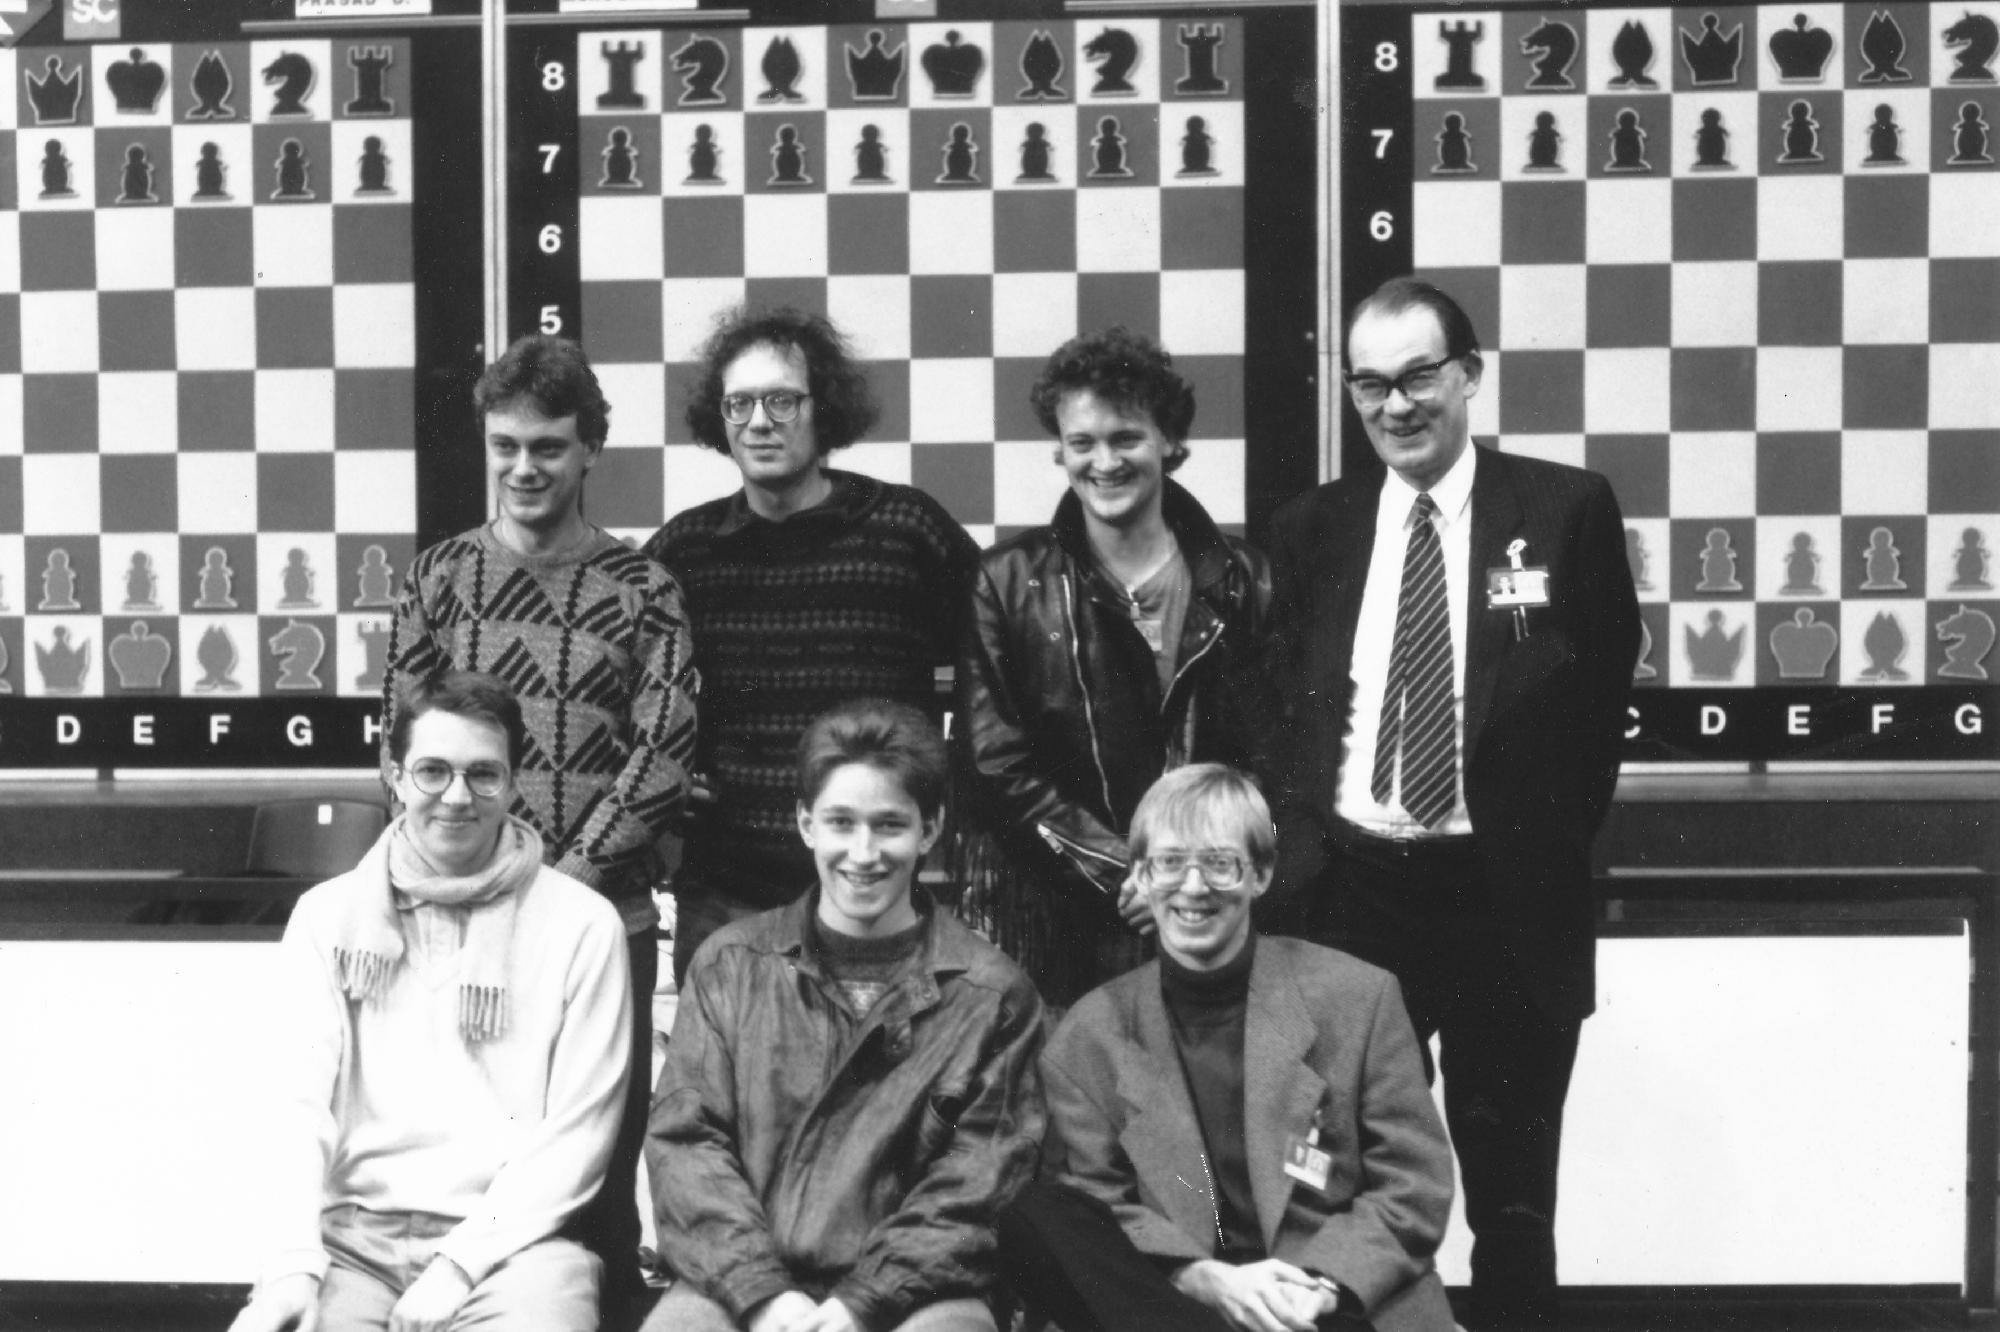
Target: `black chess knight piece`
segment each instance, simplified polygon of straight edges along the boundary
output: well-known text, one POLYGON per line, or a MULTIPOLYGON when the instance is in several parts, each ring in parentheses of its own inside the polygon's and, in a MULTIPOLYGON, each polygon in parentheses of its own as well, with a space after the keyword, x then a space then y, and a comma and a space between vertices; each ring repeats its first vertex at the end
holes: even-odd
POLYGON ((229 610, 238 608, 238 603, 233 597, 234 572, 229 565, 226 551, 221 547, 210 547, 205 552, 203 565, 198 575, 197 597, 193 604, 195 610, 229 610))
POLYGON ((1620 72, 1609 81, 1610 88, 1630 88, 1653 89, 1660 85, 1648 72, 1655 58, 1655 47, 1645 25, 1635 20, 1625 20, 1613 38, 1610 53, 1620 72))
POLYGON ((382 545, 370 543, 363 551, 361 564, 356 570, 357 592, 353 605, 357 608, 386 607, 394 604, 394 571, 389 562, 387 550, 382 545))
POLYGON ((1825 679, 1829 662, 1838 648, 1838 632, 1832 625, 1816 619, 1815 612, 1811 607, 1800 607, 1793 613, 1793 617, 1774 626, 1769 636, 1769 646, 1781 679, 1825 679))
POLYGON ((1971 83, 1991 83, 1996 80, 1992 65, 1996 52, 2000 52, 2000 24, 1987 15, 1971 13, 1968 9, 1964 16, 1943 31, 1942 40, 1945 48, 1955 50, 1954 69, 1947 81, 1954 84, 1971 83))
POLYGON ((943 171, 936 179, 939 184, 978 184, 979 180, 976 168, 978 149, 973 141, 970 124, 956 121, 951 127, 948 140, 943 146, 943 171))
POLYGON ((1476 168, 1471 158, 1471 137, 1465 128, 1462 114, 1452 112, 1444 115, 1440 131, 1434 136, 1437 147, 1437 162, 1431 167, 1432 174, 1465 174, 1474 172, 1476 168))
POLYGON ((1625 532, 1628 566, 1636 591, 1650 591, 1654 588, 1649 579, 1650 556, 1646 548, 1644 534, 1637 528, 1628 527, 1625 532))
POLYGON ((1963 530, 1959 548, 1954 554, 1953 561, 1954 577, 1947 587, 1949 591, 1991 591, 1993 586, 1989 577, 1990 553, 1986 546, 1983 532, 1979 528, 1968 527, 1963 530))
POLYGON ((684 183, 695 184, 722 184, 719 174, 720 150, 714 139, 714 131, 710 125, 698 124, 694 129, 694 138, 689 150, 690 171, 684 183))
POLYGON ((1860 39, 1861 54, 1870 66, 1859 74, 1859 82, 1866 84, 1882 82, 1907 82, 1914 76, 1900 64, 1908 46, 1903 33, 1892 14, 1885 10, 1873 11, 1860 39))
POLYGON ((1894 108, 1886 103, 1875 106, 1872 124, 1867 128, 1868 153, 1861 163, 1865 167, 1900 166, 1909 165, 1900 152, 1902 129, 1896 124, 1894 108))
POLYGON ((1725 616, 1721 610, 1712 608, 1706 613, 1706 628, 1698 635, 1692 625, 1683 625, 1684 646, 1690 665, 1690 674, 1693 679, 1707 681, 1729 681, 1735 677, 1742 656, 1746 627, 1739 624, 1733 631, 1724 631, 1725 616))
POLYGON ((279 658, 280 674, 273 687, 282 691, 316 690, 324 687, 316 672, 325 652, 326 644, 324 635, 315 625, 295 619, 288 619, 286 626, 267 641, 272 654, 279 658))
POLYGON ((1786 578, 1779 590, 1781 595, 1823 595, 1824 591, 1819 581, 1820 557, 1816 550, 1812 534, 1798 531, 1792 538, 1791 546, 1784 563, 1786 578))
POLYGON ((1901 668, 1900 663, 1908 648, 1907 636, 1896 616, 1885 610, 1877 612, 1863 636, 1862 646, 1869 659, 1869 665, 1859 672, 1860 679, 1901 681, 1909 678, 1908 672, 1901 668))
POLYGON ((307 118, 312 114, 305 101, 313 89, 316 77, 313 65, 304 55, 289 50, 281 53, 261 72, 265 86, 275 87, 274 98, 270 111, 270 116, 285 118, 307 118))
POLYGON ((1994 161, 1989 152, 1990 137, 1988 125, 1983 121, 1981 104, 1967 100, 1959 109, 1960 118, 1953 128, 1953 155, 1946 161, 1946 166, 1991 166, 1994 161))
POLYGON ((241 690, 241 684, 233 678, 239 660, 234 641, 221 625, 210 625, 197 643, 195 658, 203 673, 192 688, 198 693, 241 690))
POLYGON ((1186 121, 1185 132, 1181 139, 1182 151, 1182 167, 1176 174, 1182 178, 1210 177, 1219 174, 1213 164, 1215 141, 1208 131, 1205 118, 1201 116, 1189 116, 1186 121))
POLYGON ((645 110, 646 98, 636 85, 636 66, 645 59, 647 52, 644 42, 621 40, 615 43, 606 40, 599 43, 600 53, 607 66, 608 87, 596 97, 596 107, 601 110, 645 110))
POLYGON ((866 123, 861 129, 861 137, 855 148, 856 168, 853 184, 892 184, 887 172, 887 150, 882 141, 880 127, 866 123))
POLYGON ((1783 127, 1783 150, 1776 160, 1779 165, 1818 163, 1824 160, 1818 148, 1819 124, 1813 117, 1810 102, 1798 100, 1790 104, 1788 118, 1783 127))
POLYGON ((43 595, 35 610, 42 612, 77 611, 83 609, 75 596, 77 578, 68 550, 60 547, 49 550, 42 575, 43 595))
POLYGON ((799 140, 799 133, 794 125, 786 124, 780 127, 771 150, 773 173, 767 183, 771 185, 810 185, 812 180, 805 170, 806 150, 799 140))
POLYGON ((671 58, 673 67, 681 76, 683 87, 676 104, 681 107, 723 105, 728 99, 721 87, 728 71, 729 57, 727 47, 714 38, 696 34, 675 51, 671 58))
POLYGON ((1133 174, 1126 162, 1126 139, 1120 129, 1120 122, 1116 117, 1107 116, 1100 119, 1097 134, 1093 140, 1093 168, 1089 175, 1094 178, 1130 178, 1133 174))
POLYGON ((105 83, 112 94, 115 111, 126 114, 150 114, 156 110, 167 78, 164 66, 149 58, 141 48, 133 47, 126 59, 112 62, 105 70, 105 83))
POLYGON ((602 168, 599 187, 613 189, 640 189, 643 183, 637 172, 637 151, 632 142, 631 130, 621 124, 610 129, 605 147, 601 150, 602 168))
POLYGON ((116 201, 118 205, 135 204, 151 204, 159 201, 153 187, 154 169, 149 161, 146 148, 140 144, 132 144, 126 148, 124 165, 121 174, 121 189, 116 201))
POLYGON ((1720 32, 1720 16, 1709 11, 1701 19, 1702 34, 1697 38, 1683 27, 1678 30, 1680 50, 1693 87, 1733 86, 1738 80, 1742 49, 1743 25, 1739 22, 1726 36, 1720 32))
POLYGON ((192 198, 197 201, 223 201, 231 198, 226 189, 226 165, 220 160, 218 144, 212 142, 205 142, 200 145, 200 156, 195 165, 195 177, 196 187, 192 198))
POLYGON ((1136 95, 1137 89, 1128 76, 1139 61, 1139 45, 1133 35, 1122 28, 1106 27, 1081 48, 1084 58, 1095 63, 1096 79, 1092 89, 1093 95, 1103 97, 1123 97, 1136 95))
POLYGON ((310 185, 310 160, 301 141, 287 138, 282 144, 280 156, 274 164, 278 184, 270 197, 275 200, 313 200, 316 196, 310 185))
POLYGON ((44 153, 40 168, 42 186, 38 197, 46 199, 73 198, 77 196, 72 186, 72 165, 60 140, 50 139, 44 144, 44 153))
POLYGON ((390 195, 395 192, 389 184, 389 160, 382 138, 372 135, 364 137, 361 156, 358 160, 358 182, 356 193, 360 195, 390 195))
POLYGON ((1450 27, 1441 19, 1439 23, 1439 37, 1447 46, 1446 70, 1435 78, 1434 87, 1438 90, 1484 90, 1486 79, 1476 72, 1474 48, 1484 37, 1484 21, 1469 23, 1461 19, 1450 27))
POLYGON ((1556 117, 1551 111, 1543 110, 1536 113, 1534 129, 1529 134, 1528 160, 1524 169, 1529 172, 1548 173, 1561 172, 1565 169, 1560 165, 1561 145, 1564 136, 1558 131, 1556 117))
POLYGON ((1960 604, 1953 614, 1938 622, 1936 632, 1938 639, 1947 644, 1946 658, 1937 671, 1939 677, 1952 679, 1986 680, 1991 677, 1982 663, 1993 647, 1996 636, 1995 620, 1985 611, 1960 604))
POLYGON ((1020 173, 1016 182, 1048 182, 1056 179, 1051 170, 1052 160, 1052 147, 1046 137, 1046 128, 1039 122, 1031 122, 1026 126, 1024 139, 1020 149, 1020 173))
POLYGON ((768 43, 760 67, 767 86, 757 94, 757 102, 765 104, 802 102, 806 98, 796 87, 804 71, 802 60, 795 46, 788 36, 778 35, 768 43))
POLYGON ((1700 553, 1702 575, 1694 590, 1698 593, 1735 593, 1743 591, 1743 587, 1736 573, 1738 557, 1732 546, 1731 534, 1726 528, 1714 527, 1706 533, 1703 549, 1700 553))
POLYGON ((946 31, 944 41, 927 47, 920 56, 920 63, 931 84, 933 96, 940 98, 966 98, 974 95, 978 80, 985 67, 985 52, 979 45, 965 41, 956 29, 946 31))
POLYGON ((233 76, 227 63, 218 51, 210 50, 199 58, 190 77, 189 88, 196 102, 185 114, 188 120, 234 120, 237 114, 229 100, 233 90, 233 76))
POLYGON ((43 75, 38 78, 32 74, 25 75, 29 101, 36 126, 66 125, 76 123, 83 85, 81 64, 67 70, 60 56, 52 53, 45 60, 43 75))
POLYGON ((1524 55, 1541 54, 1534 61, 1534 72, 1526 84, 1529 91, 1565 91, 1573 89, 1575 85, 1568 72, 1580 47, 1578 35, 1572 24, 1559 20, 1544 20, 1521 39, 1520 48, 1524 55))
POLYGON ((1826 29, 1812 26, 1807 16, 1801 13, 1794 16, 1792 28, 1778 30, 1769 38, 1768 46, 1782 82, 1821 82, 1824 78, 1825 67, 1835 43, 1832 34, 1826 29))
POLYGON ((147 620, 135 620, 128 630, 109 641, 106 654, 118 678, 118 687, 132 691, 159 690, 172 657, 172 645, 166 637, 151 632, 147 620))
POLYGON ((1700 125, 1694 135, 1696 155, 1693 169, 1699 171, 1733 170, 1735 165, 1729 160, 1729 143, 1730 133, 1723 125, 1720 110, 1708 108, 1700 112, 1700 125))
POLYGON ((872 29, 867 33, 865 50, 858 51, 851 45, 845 46, 846 65, 853 98, 858 101, 887 101, 896 99, 906 67, 907 43, 899 43, 893 52, 887 50, 885 34, 879 29, 872 29))
POLYGON ((385 117, 395 115, 395 102, 386 95, 387 75, 393 64, 393 47, 356 45, 348 47, 347 62, 354 74, 354 95, 344 106, 344 113, 353 117, 385 117))
POLYGON ((1605 168, 1607 172, 1626 173, 1645 173, 1652 169, 1646 157, 1647 132, 1642 126, 1638 112, 1631 108, 1622 108, 1617 114, 1616 123, 1610 134, 1611 154, 1605 168))
POLYGON ((1907 590, 1907 584, 1901 575, 1901 553, 1894 543, 1894 533, 1886 526, 1876 526, 1870 530, 1868 546, 1861 552, 1864 563, 1865 579, 1860 585, 1860 590, 1866 592, 1907 590))
POLYGON ((1015 101, 1057 101, 1065 99, 1068 94, 1059 84, 1066 65, 1060 46, 1046 30, 1036 29, 1030 35, 1021 52, 1019 64, 1024 83, 1015 95, 1015 101))
POLYGON ((1230 84, 1218 73, 1219 51, 1224 41, 1223 24, 1217 23, 1205 27, 1198 22, 1191 27, 1184 24, 1178 26, 1177 39, 1184 52, 1184 74, 1175 82, 1175 92, 1182 96, 1222 96, 1228 93, 1230 84))

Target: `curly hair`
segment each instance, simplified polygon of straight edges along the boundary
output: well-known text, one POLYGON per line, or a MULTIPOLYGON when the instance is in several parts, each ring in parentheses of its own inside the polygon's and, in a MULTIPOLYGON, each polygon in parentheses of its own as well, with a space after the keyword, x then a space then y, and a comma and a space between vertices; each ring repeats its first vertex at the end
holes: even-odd
POLYGON ((1070 339, 1051 355, 1031 389, 1030 400, 1040 424, 1053 436, 1061 435, 1056 409, 1072 392, 1089 391, 1129 412, 1144 410, 1174 450, 1164 463, 1166 471, 1176 470, 1187 458, 1185 443, 1195 415, 1194 389, 1173 367, 1172 356, 1152 338, 1120 325, 1070 339))
POLYGON ((844 701, 816 717, 802 734, 798 754, 797 794, 802 805, 811 807, 836 769, 851 764, 866 764, 894 777, 928 822, 940 815, 946 783, 947 755, 938 726, 908 703, 866 698, 844 701))
POLYGON ((821 456, 855 443, 876 423, 879 412, 866 376, 855 358, 849 341, 826 317, 786 307, 752 313, 746 306, 724 311, 701 351, 701 368, 684 415, 697 441, 726 455, 730 452, 726 426, 720 411, 725 371, 741 354, 758 345, 797 350, 806 364, 815 437, 821 456))
POLYGON ((516 340, 482 373, 473 390, 473 405, 483 433, 486 414, 521 401, 529 402, 552 421, 575 415, 578 438, 587 445, 601 445, 607 437, 610 406, 580 345, 571 339, 541 334, 528 334, 516 340))

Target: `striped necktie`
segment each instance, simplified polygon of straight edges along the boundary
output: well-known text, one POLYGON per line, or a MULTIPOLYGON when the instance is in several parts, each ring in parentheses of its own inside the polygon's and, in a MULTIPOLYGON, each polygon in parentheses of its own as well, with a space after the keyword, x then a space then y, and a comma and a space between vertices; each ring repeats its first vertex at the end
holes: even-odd
POLYGON ((1428 493, 1420 493, 1415 501, 1402 578, 1389 669, 1370 788, 1377 803, 1388 804, 1398 743, 1402 750, 1402 807, 1429 828, 1438 827, 1455 808, 1457 770, 1452 649, 1442 548, 1433 520, 1439 510, 1428 493))

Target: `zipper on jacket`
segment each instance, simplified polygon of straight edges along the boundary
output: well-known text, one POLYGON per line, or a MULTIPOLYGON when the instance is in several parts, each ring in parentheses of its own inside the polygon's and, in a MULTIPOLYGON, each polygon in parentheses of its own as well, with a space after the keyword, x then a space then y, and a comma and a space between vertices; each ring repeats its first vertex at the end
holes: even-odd
POLYGON ((1100 787, 1107 815, 1114 818, 1116 807, 1112 797, 1107 774, 1102 761, 1090 690, 1081 668, 1079 639, 1076 624, 1071 576, 1065 572, 1062 576, 1063 603, 1069 638, 1069 652, 1073 671, 1083 703, 1093 762, 1100 779, 1100 787))

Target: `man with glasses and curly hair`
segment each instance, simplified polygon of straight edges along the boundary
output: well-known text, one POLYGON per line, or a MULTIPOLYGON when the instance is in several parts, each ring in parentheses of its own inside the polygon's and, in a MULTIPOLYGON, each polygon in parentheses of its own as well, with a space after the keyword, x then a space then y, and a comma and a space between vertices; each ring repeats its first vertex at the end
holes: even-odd
POLYGON ((703 939, 731 920, 789 903, 812 880, 813 868, 795 830, 790 776, 800 736, 814 716, 851 697, 880 697, 909 703, 937 716, 935 669, 950 660, 957 618, 978 552, 971 538, 938 502, 920 490, 829 467, 827 456, 860 440, 876 421, 878 411, 865 374, 842 334, 824 317, 787 309, 726 312, 704 348, 685 417, 698 441, 735 461, 743 481, 739 492, 676 514, 643 548, 678 577, 687 597, 703 690, 694 797, 685 821, 682 860, 673 880, 677 911, 673 968, 679 981, 703 939))

